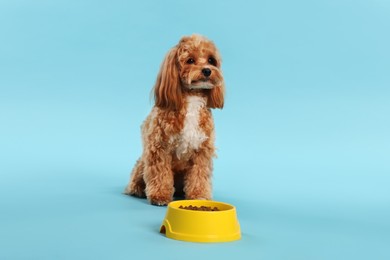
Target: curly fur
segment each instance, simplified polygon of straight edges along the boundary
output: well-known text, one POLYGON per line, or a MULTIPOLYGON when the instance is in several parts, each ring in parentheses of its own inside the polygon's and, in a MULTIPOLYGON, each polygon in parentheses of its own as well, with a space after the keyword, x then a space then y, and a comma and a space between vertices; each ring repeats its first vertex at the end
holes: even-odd
POLYGON ((214 126, 211 108, 223 108, 225 90, 221 67, 221 58, 213 42, 200 35, 193 35, 182 38, 178 44, 169 51, 163 62, 154 87, 155 105, 141 127, 143 143, 143 154, 137 161, 132 171, 129 183, 125 190, 125 194, 141 197, 147 197, 151 204, 158 205, 167 205, 173 198, 174 193, 183 194, 186 199, 212 199, 212 185, 211 180, 213 167, 212 159, 215 155, 214 138, 214 126))

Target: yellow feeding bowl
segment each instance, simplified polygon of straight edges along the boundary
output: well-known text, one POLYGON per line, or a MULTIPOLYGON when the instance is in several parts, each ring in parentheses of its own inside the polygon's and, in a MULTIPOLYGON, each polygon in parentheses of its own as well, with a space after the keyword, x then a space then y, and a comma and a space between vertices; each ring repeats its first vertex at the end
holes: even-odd
POLYGON ((168 204, 166 215, 163 221, 160 229, 160 233, 165 233, 168 238, 179 240, 194 242, 225 242, 237 240, 241 238, 240 226, 238 221, 235 207, 229 204, 220 202, 203 200, 182 200, 178 201, 175 201, 168 204), (206 211, 187 209, 190 208, 200 208, 200 207, 209 209, 206 211), (211 208, 215 210, 215 206, 219 211, 209 211, 211 208))

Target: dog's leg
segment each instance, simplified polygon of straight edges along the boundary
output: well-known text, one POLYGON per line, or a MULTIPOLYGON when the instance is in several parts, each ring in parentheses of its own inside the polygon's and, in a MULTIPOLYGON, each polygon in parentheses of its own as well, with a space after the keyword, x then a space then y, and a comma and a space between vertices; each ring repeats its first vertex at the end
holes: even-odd
POLYGON ((160 150, 148 156, 146 161, 149 162, 145 166, 144 178, 146 185, 146 195, 151 204, 161 206, 166 205, 172 201, 174 192, 174 181, 173 172, 171 166, 171 155, 167 154, 165 150, 160 150))
POLYGON ((211 181, 212 173, 212 160, 210 155, 203 151, 200 151, 193 159, 193 165, 191 169, 186 173, 184 183, 184 190, 186 199, 199 199, 210 200, 212 197, 212 185, 211 181))
POLYGON ((132 171, 130 181, 124 192, 125 194, 140 197, 145 197, 145 188, 146 186, 143 178, 144 164, 142 160, 141 161, 141 157, 136 163, 132 171))

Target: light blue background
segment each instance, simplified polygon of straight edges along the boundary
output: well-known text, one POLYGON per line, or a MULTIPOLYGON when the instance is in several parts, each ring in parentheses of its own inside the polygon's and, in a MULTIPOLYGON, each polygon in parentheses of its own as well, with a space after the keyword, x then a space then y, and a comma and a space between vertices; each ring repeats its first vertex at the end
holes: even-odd
POLYGON ((85 1, 1 0, 0 8, 0 259, 295 259, 390 259, 390 117, 390 2, 385 0, 253 1, 85 1), (150 92, 164 55, 183 36, 195 32, 203 34, 215 41, 222 55, 227 91, 226 108, 214 112, 217 135, 218 157, 215 161, 214 180, 214 199, 236 205, 243 235, 242 240, 233 243, 215 244, 186 243, 168 239, 158 233, 166 208, 150 206, 146 201, 122 195, 131 169, 141 152, 140 125, 151 108, 150 92))

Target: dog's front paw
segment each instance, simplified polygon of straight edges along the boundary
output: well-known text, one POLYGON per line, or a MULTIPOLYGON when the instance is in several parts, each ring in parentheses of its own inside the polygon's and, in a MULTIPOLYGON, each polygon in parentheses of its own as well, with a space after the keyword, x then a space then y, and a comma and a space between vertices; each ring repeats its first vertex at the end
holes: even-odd
POLYGON ((165 206, 172 201, 172 197, 171 196, 167 197, 169 196, 153 195, 152 196, 148 196, 148 199, 152 205, 161 206, 165 206))
POLYGON ((211 193, 208 191, 202 190, 198 190, 200 191, 194 191, 185 193, 185 198, 188 200, 211 200, 212 198, 211 193))

